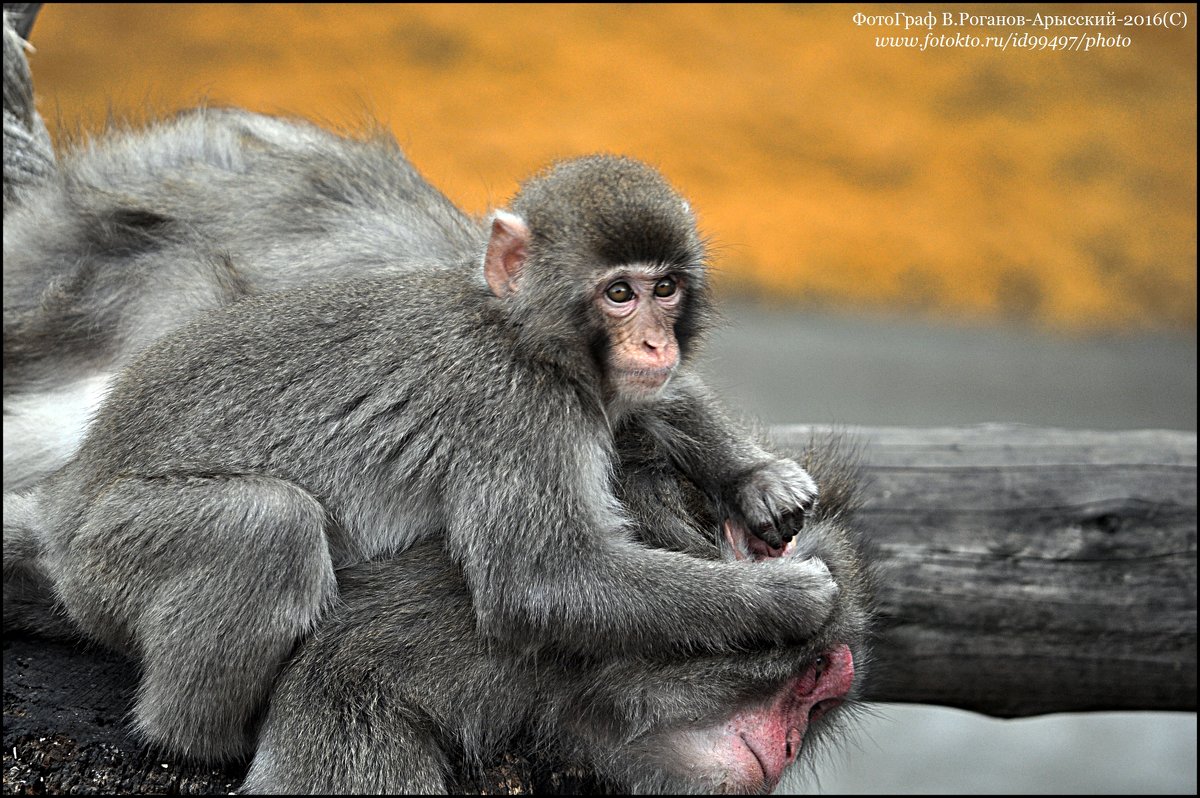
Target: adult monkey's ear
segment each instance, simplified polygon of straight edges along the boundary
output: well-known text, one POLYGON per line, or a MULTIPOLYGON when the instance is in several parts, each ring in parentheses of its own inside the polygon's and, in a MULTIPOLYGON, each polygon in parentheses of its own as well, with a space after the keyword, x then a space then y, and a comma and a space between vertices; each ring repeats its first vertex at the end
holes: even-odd
POLYGON ((484 274, 488 285, 494 295, 501 299, 516 293, 520 274, 528 255, 528 247, 531 236, 530 228, 519 216, 503 210, 496 210, 493 216, 489 240, 484 257, 484 274))

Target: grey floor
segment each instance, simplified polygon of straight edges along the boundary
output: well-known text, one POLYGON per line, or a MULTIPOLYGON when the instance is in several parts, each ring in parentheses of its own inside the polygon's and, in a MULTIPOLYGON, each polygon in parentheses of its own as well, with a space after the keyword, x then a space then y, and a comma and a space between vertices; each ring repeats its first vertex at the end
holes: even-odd
MULTIPOLYGON (((1197 428, 1197 337, 1150 335, 1067 338, 999 327, 983 328, 764 310, 747 306, 725 306, 726 326, 715 334, 703 354, 700 370, 732 409, 767 423, 935 426, 1003 421, 1078 429, 1197 428)), ((952 709, 907 705, 879 705, 873 717, 864 718, 855 741, 817 763, 816 778, 786 780, 779 792, 866 793, 1196 793, 1196 713, 1092 713, 1003 721, 952 709)))

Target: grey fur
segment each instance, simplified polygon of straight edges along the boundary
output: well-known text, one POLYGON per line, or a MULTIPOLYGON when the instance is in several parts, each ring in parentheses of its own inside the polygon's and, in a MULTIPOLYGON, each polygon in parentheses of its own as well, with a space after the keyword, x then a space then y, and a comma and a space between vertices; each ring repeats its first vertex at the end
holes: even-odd
MULTIPOLYGON (((626 715, 645 662, 675 663, 664 674, 711 673, 742 686, 759 661, 732 652, 797 642, 782 658, 793 671, 831 640, 861 641, 862 622, 841 628, 827 616, 862 615, 862 589, 836 603, 829 569, 847 590, 838 532, 807 533, 799 555, 751 566, 718 560, 714 518, 733 517, 754 529, 793 534, 814 493, 804 470, 765 451, 727 421, 693 376, 679 374, 660 403, 644 408, 605 394, 595 339, 602 330, 581 306, 580 276, 600 264, 652 262, 690 271, 693 305, 676 332, 687 351, 706 320, 703 250, 686 207, 655 172, 633 161, 603 156, 569 162, 528 182, 511 207, 530 221, 535 239, 523 289, 508 305, 487 294, 477 266, 487 234, 418 175, 389 137, 343 138, 300 122, 204 109, 140 131, 117 131, 64 155, 56 167, 31 179, 5 161, 5 624, 56 632, 70 621, 92 638, 133 653, 145 667, 135 718, 148 737, 177 751, 218 758, 250 751, 247 733, 288 650, 316 626, 325 625, 308 650, 352 659, 363 629, 383 634, 362 668, 393 669, 401 651, 453 637, 466 675, 495 668, 497 695, 469 692, 479 685, 427 676, 404 689, 464 706, 435 729, 487 748, 477 730, 494 722, 499 741, 526 719, 529 682, 518 674, 533 660, 538 685, 558 683, 546 739, 571 740, 561 716, 581 685, 610 692, 616 720, 583 725, 581 748, 597 735, 622 741, 593 763, 635 785, 667 785, 627 742, 673 729, 683 714, 626 715), (443 634, 420 624, 373 627, 374 612, 427 613, 443 602, 454 609, 443 634), (628 477, 629 436, 650 441, 655 480, 628 477), (705 526, 670 508, 684 481, 707 508, 705 526), (65 406, 65 439, 43 447, 58 406, 65 406), (78 452, 75 442, 110 379, 115 382, 78 452), (8 202, 9 181, 20 185, 20 202, 8 202)), ((354 749, 327 749, 357 766, 356 783, 436 787, 443 750, 419 719, 430 708, 410 696, 412 713, 379 717, 397 743, 364 759, 354 749), (410 755, 427 765, 396 773, 410 755)), ((277 744, 316 745, 337 731, 281 688, 264 743, 255 772, 278 772, 277 744)), ((366 700, 352 667, 330 665, 331 692, 347 700, 366 700)), ((730 693, 701 686, 691 704, 711 715, 729 711, 730 693)), ((308 772, 257 777, 259 786, 318 777, 308 772)), ((5 29, 5 81, 16 42, 5 29)), ((351 734, 345 746, 373 744, 351 734)))
POLYGON ((3 80, 4 204, 6 214, 11 205, 19 204, 21 196, 27 188, 44 182, 54 171, 54 157, 48 132, 34 105, 32 83, 24 52, 27 38, 40 4, 4 4, 3 80))
MULTIPOLYGON (((342 602, 288 664, 277 682, 243 793, 438 793, 454 789, 450 762, 488 763, 515 741, 601 775, 621 790, 642 793, 740 792, 759 788, 732 780, 726 762, 716 757, 689 762, 681 753, 695 748, 694 738, 719 738, 721 724, 740 708, 768 703, 784 683, 836 643, 849 642, 857 671, 851 701, 859 694, 870 661, 867 649, 872 575, 864 568, 853 524, 857 473, 845 450, 833 441, 815 441, 809 450, 810 468, 828 491, 804 532, 804 548, 791 556, 817 555, 830 565, 842 589, 837 608, 823 628, 804 644, 730 655, 613 657, 600 650, 571 656, 544 650, 518 651, 489 645, 476 631, 470 594, 459 571, 435 542, 421 543, 392 559, 362 565, 338 574, 342 602)), ((621 494, 629 513, 664 523, 643 526, 643 542, 711 559, 729 555, 713 541, 711 512, 695 487, 680 478, 646 432, 630 427, 622 441, 621 494)), ((844 709, 816 724, 803 743, 806 757, 846 732, 844 709)))

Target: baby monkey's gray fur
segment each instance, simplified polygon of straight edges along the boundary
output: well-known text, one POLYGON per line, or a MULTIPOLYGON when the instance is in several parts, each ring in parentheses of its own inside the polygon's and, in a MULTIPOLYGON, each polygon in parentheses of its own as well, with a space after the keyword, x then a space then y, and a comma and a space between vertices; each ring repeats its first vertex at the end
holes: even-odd
MULTIPOLYGON (((723 673, 744 692, 759 660, 730 654, 745 649, 862 640, 862 590, 839 599, 823 558, 794 555, 748 566, 714 556, 716 533, 666 510, 670 486, 630 477, 623 463, 631 436, 651 449, 661 473, 688 483, 712 519, 731 518, 779 546, 796 532, 815 491, 797 464, 770 454, 727 420, 685 366, 695 339, 708 321, 705 255, 688 208, 653 170, 625 158, 598 156, 564 163, 527 183, 509 208, 529 226, 511 294, 499 296, 483 278, 495 235, 450 204, 412 169, 389 137, 355 142, 307 125, 234 111, 201 111, 66 156, 47 176, 9 170, 10 148, 30 162, 55 163, 37 135, 11 139, 8 67, 14 36, 5 25, 5 626, 47 624, 37 599, 49 588, 70 619, 92 639, 129 651, 143 664, 135 719, 146 735, 169 748, 210 758, 245 754, 248 728, 287 653, 338 604, 335 568, 400 555, 386 563, 344 571, 342 597, 356 623, 321 636, 322 646, 403 600, 424 614, 445 599, 445 627, 419 635, 417 622, 384 638, 379 651, 353 654, 394 669, 399 647, 459 639, 465 676, 496 665, 488 656, 550 665, 541 680, 612 685, 595 663, 684 662, 682 654, 736 663, 723 673), (653 401, 624 395, 610 377, 610 325, 594 311, 597 274, 624 267, 652 268, 683 285, 682 309, 672 324, 685 363, 653 401), (39 413, 64 406, 62 430, 83 430, 98 385, 113 384, 82 445, 52 437, 39 413), (830 617, 859 617, 835 635, 830 617)), ((840 552, 840 531, 805 535, 800 554, 823 554, 840 581, 857 559, 840 552)), ((727 712, 732 694, 718 689, 676 707, 727 712)), ((409 682, 449 701, 466 683, 436 692, 437 677, 409 682)), ((318 740, 321 722, 274 711, 318 740)), ((534 702, 523 683, 511 683, 513 704, 534 702)), ((37 117, 12 93, 16 122, 37 117)))

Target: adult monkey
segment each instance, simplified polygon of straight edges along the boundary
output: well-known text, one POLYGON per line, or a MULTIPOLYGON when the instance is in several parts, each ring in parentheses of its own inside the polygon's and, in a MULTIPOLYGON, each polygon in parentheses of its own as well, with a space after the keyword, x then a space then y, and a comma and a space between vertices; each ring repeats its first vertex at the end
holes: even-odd
MULTIPOLYGON (((100 418, 100 438, 47 487, 7 498, 6 593, 25 562, 24 578, 49 577, 84 630, 103 641, 138 650, 148 667, 137 718, 149 735, 176 749, 220 757, 243 749, 242 726, 261 699, 280 656, 317 616, 333 591, 330 550, 341 563, 399 548, 422 532, 448 530, 473 592, 475 616, 485 634, 544 643, 577 657, 605 651, 689 650, 802 639, 821 626, 833 595, 827 572, 813 560, 742 567, 632 545, 607 483, 613 430, 639 423, 724 515, 769 537, 756 551, 777 554, 812 491, 796 464, 769 456, 709 419, 709 409, 682 378, 671 381, 671 402, 642 406, 663 384, 702 316, 704 289, 698 242, 686 208, 654 173, 617 158, 577 162, 528 185, 513 208, 528 219, 497 215, 482 260, 493 302, 452 257, 484 245, 473 224, 421 180, 392 145, 340 140, 307 126, 231 112, 187 117, 63 166, 60 174, 6 195, 6 299, 6 434, 11 414, 106 373, 171 324, 156 305, 176 291, 198 299, 170 314, 185 317, 246 292, 312 282, 314 270, 405 275, 343 288, 324 306, 319 291, 242 303, 205 327, 210 337, 196 348, 177 333, 127 375, 126 407, 110 404, 100 418), (463 405, 447 385, 466 354, 492 349, 432 352, 408 352, 447 369, 434 396, 356 395, 298 422, 369 427, 393 414, 402 424, 447 414, 476 423, 435 422, 436 432, 467 436, 482 431, 489 449, 455 461, 467 470, 437 481, 440 505, 417 490, 402 507, 371 505, 378 492, 337 493, 355 447, 333 456, 320 503, 286 477, 308 466, 308 449, 288 450, 287 433, 256 449, 270 425, 234 409, 242 400, 209 385, 257 396, 266 375, 306 346, 313 359, 278 382, 286 394, 338 359, 337 347, 380 331, 355 324, 361 297, 394 312, 395 297, 414 288, 465 290, 509 350, 533 362, 500 359, 528 384, 551 374, 561 408, 525 408, 503 394, 514 382, 489 382, 463 405), (479 487, 520 474, 523 456, 483 427, 513 411, 524 425, 531 412, 571 430, 552 437, 556 456, 516 483, 519 491, 544 491, 531 510, 526 497, 479 487), (587 244, 600 262, 631 267, 593 282, 585 313, 565 300, 582 292, 546 266, 577 266, 587 244), (254 354, 205 376, 187 365, 224 352, 231 330, 261 343, 277 339, 288 316, 296 338, 254 354), (259 538, 258 563, 236 555, 244 539, 193 541, 196 523, 222 534, 232 526, 259 538), (544 511, 577 540, 531 539, 544 511), (254 431, 242 453, 216 440, 239 425, 254 431), (605 200, 582 217, 561 198, 576 196, 586 209, 611 177, 605 200), (483 553, 476 530, 509 536, 483 553), (444 266, 414 273, 398 253, 444 266), (182 171, 196 179, 164 190, 163 176, 182 171), (540 558, 559 570, 548 580, 535 570, 540 558), (285 310, 263 330, 263 311, 285 310), (561 496, 546 489, 553 479, 565 480, 561 496), (555 235, 583 225, 583 239, 555 235), (597 347, 600 331, 619 345, 597 347), (537 304, 539 291, 559 303, 537 304), (720 583, 729 595, 708 595, 720 583)), ((358 442, 391 444, 377 462, 416 477, 449 446, 435 441, 423 448, 417 424, 358 442)), ((445 346, 428 331, 464 312, 453 303, 419 308, 410 301, 385 333, 445 346)), ((298 409, 277 395, 264 406, 278 420, 298 409)))
MULTIPOLYGON (((871 577, 861 560, 852 523, 857 478, 851 462, 827 441, 811 445, 804 460, 823 487, 823 500, 807 523, 804 538, 836 575, 842 591, 831 619, 805 644, 756 652, 680 658, 651 657, 565 656, 492 646, 476 632, 470 596, 460 572, 435 542, 423 542, 392 559, 363 564, 339 573, 342 604, 300 648, 277 680, 243 791, 251 793, 436 793, 455 789, 454 775, 471 778, 470 763, 493 763, 500 751, 537 750, 543 758, 583 767, 626 793, 766 793, 776 787, 783 772, 802 755, 811 762, 814 747, 842 733, 846 710, 832 710, 859 693, 865 661, 871 577)), ((625 428, 617 487, 628 513, 658 521, 642 528, 643 542, 708 558, 762 559, 762 549, 733 524, 720 545, 712 532, 715 522, 700 494, 673 469, 645 431, 625 428)))

